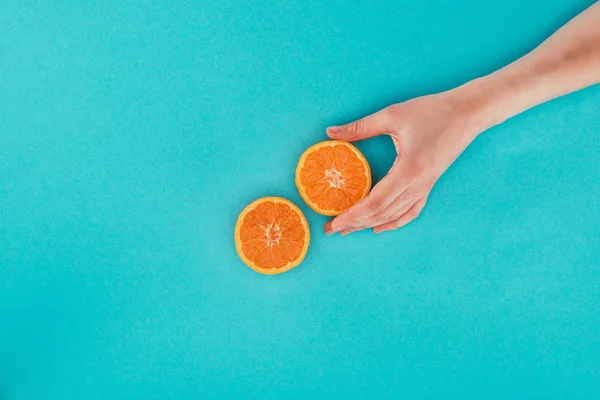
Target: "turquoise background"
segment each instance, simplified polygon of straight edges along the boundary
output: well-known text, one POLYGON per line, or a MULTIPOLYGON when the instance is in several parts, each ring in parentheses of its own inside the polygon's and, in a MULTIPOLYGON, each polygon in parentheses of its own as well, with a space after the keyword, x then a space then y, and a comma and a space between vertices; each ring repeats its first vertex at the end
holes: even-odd
MULTIPOLYGON (((323 139, 326 126, 348 122, 396 102, 450 88, 494 70, 529 51, 593 1, 589 0, 277 1, 37 1, 0 2, 0 399, 111 399, 514 398, 600 398, 600 87, 594 87, 536 108, 493 129, 478 138, 438 182, 421 217, 402 230, 377 236, 370 232, 328 238, 321 230, 327 219, 312 212, 300 199, 294 184, 294 167, 304 148, 323 139), (233 230, 237 215, 249 202, 266 195, 284 196, 302 207, 311 226, 312 242, 305 262, 280 276, 261 276, 245 266, 234 251, 233 230)), ((359 144, 379 180, 393 161, 393 146, 386 136, 359 144)))

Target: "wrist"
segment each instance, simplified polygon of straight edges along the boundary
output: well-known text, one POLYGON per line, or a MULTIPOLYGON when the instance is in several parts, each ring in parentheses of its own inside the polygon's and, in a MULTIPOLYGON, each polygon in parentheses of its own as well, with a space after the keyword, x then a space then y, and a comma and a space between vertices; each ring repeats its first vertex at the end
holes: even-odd
POLYGON ((463 116, 468 120, 470 125, 476 136, 480 133, 490 128, 503 122, 507 119, 511 117, 509 109, 504 104, 502 91, 497 89, 490 77, 484 77, 470 81, 463 85, 451 90, 451 92, 463 116))
POLYGON ((519 61, 484 77, 475 79, 453 90, 454 94, 465 109, 469 109, 469 115, 473 122, 481 132, 501 123, 514 116, 532 107, 553 97, 547 93, 552 87, 552 82, 544 73, 540 72, 540 68, 519 61))

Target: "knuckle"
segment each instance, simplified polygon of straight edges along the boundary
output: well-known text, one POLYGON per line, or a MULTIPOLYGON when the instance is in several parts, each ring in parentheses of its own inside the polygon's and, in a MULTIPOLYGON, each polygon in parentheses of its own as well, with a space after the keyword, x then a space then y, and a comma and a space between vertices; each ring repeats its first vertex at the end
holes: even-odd
POLYGON ((397 112, 398 108, 398 104, 393 104, 384 108, 379 111, 379 114, 386 117, 394 115, 397 112))
POLYGON ((382 225, 390 222, 393 221, 387 214, 383 213, 378 213, 380 214, 376 214, 372 217, 372 221, 371 221, 373 225, 382 225))
POLYGON ((399 129, 406 126, 406 119, 407 115, 405 109, 401 103, 399 104, 395 104, 388 107, 383 110, 384 114, 395 126, 395 127, 399 129))
POLYGON ((364 119, 360 119, 354 122, 350 125, 350 129, 351 133, 355 134, 359 134, 363 132, 364 130, 364 126, 365 124, 364 119))
POLYGON ((368 201, 368 205, 371 210, 376 213, 380 213, 385 210, 387 204, 384 198, 378 197, 370 196, 368 201))
POLYGON ((392 210, 388 211, 384 210, 379 215, 380 219, 384 221, 395 221, 400 218, 403 214, 402 214, 401 210, 392 210))
POLYGON ((375 114, 374 115, 379 121, 387 124, 388 123, 393 119, 394 115, 394 113, 393 106, 389 106, 383 109, 382 109, 375 114))

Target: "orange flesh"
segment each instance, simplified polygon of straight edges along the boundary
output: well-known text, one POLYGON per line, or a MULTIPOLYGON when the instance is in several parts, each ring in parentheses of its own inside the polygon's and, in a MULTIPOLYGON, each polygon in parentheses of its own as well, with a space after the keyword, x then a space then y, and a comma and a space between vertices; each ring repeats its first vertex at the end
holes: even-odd
POLYGON ((371 184, 370 173, 366 160, 362 159, 351 149, 347 143, 329 145, 324 145, 309 153, 304 160, 299 173, 299 185, 304 189, 305 201, 318 212, 322 210, 344 211, 364 197, 368 192, 371 184))
POLYGON ((260 269, 279 269, 290 266, 290 263, 299 262, 304 255, 307 243, 305 239, 307 231, 299 214, 288 205, 284 203, 271 201, 264 201, 246 213, 243 218, 239 232, 239 239, 241 243, 241 249, 245 258, 260 269))

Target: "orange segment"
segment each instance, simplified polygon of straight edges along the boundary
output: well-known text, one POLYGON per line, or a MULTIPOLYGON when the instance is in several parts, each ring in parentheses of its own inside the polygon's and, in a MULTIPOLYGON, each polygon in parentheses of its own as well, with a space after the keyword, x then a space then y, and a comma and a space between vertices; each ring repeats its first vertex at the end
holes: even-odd
POLYGON ((238 254, 244 263, 258 272, 266 274, 276 274, 284 272, 300 264, 306 254, 310 239, 310 234, 308 224, 301 210, 291 202, 283 198, 275 197, 265 197, 257 200, 246 207, 238 217, 234 237, 238 254))
POLYGON ((333 216, 337 215, 349 208, 367 195, 371 187, 371 173, 369 165, 366 159, 360 151, 350 143, 342 141, 325 141, 312 146, 304 152, 299 161, 296 171, 296 184, 303 199, 316 212, 324 215, 333 216))

